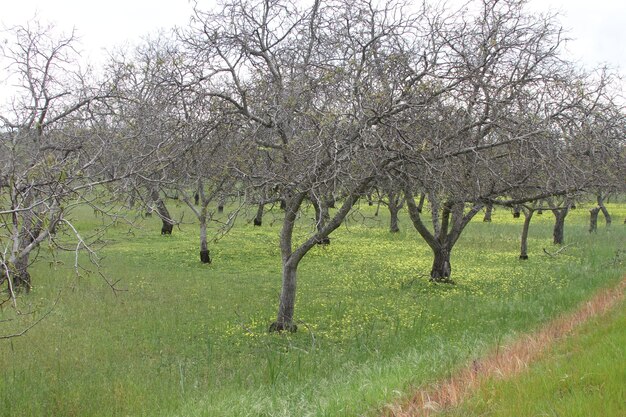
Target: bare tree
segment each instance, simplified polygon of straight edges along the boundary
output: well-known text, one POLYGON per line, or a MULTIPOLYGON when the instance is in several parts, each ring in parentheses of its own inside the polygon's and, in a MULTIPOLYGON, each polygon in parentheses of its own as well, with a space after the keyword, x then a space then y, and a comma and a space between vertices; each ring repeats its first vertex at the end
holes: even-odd
MULTIPOLYGON (((176 188, 179 196, 195 215, 199 223, 200 243, 200 259, 202 263, 212 263, 208 246, 208 231, 211 223, 218 225, 215 231, 216 238, 228 231, 233 225, 243 202, 243 190, 239 187, 241 166, 247 160, 246 156, 249 152, 246 141, 240 141, 240 128, 235 124, 223 122, 207 136, 197 141, 196 145, 190 148, 189 152, 177 162, 178 176, 181 180, 177 184, 176 188), (225 219, 217 218, 216 215, 224 212, 224 203, 227 197, 236 202, 234 206, 229 208, 228 213, 225 219), (194 193, 197 198, 197 202, 190 199, 194 193)), ((196 121, 196 125, 202 124, 196 121)))
POLYGON ((196 29, 183 37, 198 62, 198 83, 206 94, 222 100, 252 124, 247 137, 258 146, 264 162, 245 174, 247 183, 258 189, 269 190, 286 203, 280 240, 283 269, 282 291, 276 320, 269 328, 274 331, 295 330, 294 315, 297 267, 306 253, 318 243, 324 243, 331 232, 337 228, 383 166, 390 164, 397 157, 387 145, 382 133, 391 130, 384 123, 393 120, 414 104, 424 103, 429 98, 411 96, 411 88, 427 75, 428 62, 418 52, 418 46, 428 47, 427 39, 417 32, 416 17, 403 13, 400 5, 388 3, 377 6, 365 1, 353 3, 316 1, 307 9, 287 1, 263 1, 251 2, 229 1, 217 12, 196 12, 196 29), (300 211, 308 198, 318 206, 317 225, 304 241, 293 242, 294 230, 300 211), (322 203, 329 195, 344 195, 341 205, 332 215, 326 216, 322 203))
POLYGON ((551 131, 554 119, 570 104, 551 94, 551 89, 570 88, 563 81, 567 68, 558 54, 562 41, 561 32, 552 17, 529 14, 524 8, 524 2, 484 0, 468 4, 466 9, 449 17, 437 32, 444 59, 439 61, 443 77, 455 79, 453 88, 427 109, 422 109, 405 128, 403 135, 412 141, 412 148, 408 150, 407 169, 404 188, 411 219, 415 227, 433 250, 434 258, 430 279, 437 282, 451 282, 450 253, 465 227, 485 205, 497 204, 498 197, 513 195, 522 188, 529 192, 517 204, 533 200, 542 195, 561 192, 556 185, 537 184, 546 173, 541 162, 548 152, 543 150, 559 140, 551 131), (427 227, 415 205, 413 191, 417 188, 426 195, 432 212, 432 230, 427 227))
MULTIPOLYGON (((32 261, 31 257, 44 242, 52 248, 59 246, 54 236, 61 231, 68 231, 77 240, 76 251, 87 248, 87 243, 72 225, 70 215, 72 208, 79 204, 93 204, 98 185, 114 180, 98 167, 99 159, 106 151, 108 143, 92 129, 93 115, 100 110, 101 101, 110 93, 90 79, 89 74, 78 65, 74 34, 60 34, 53 27, 30 21, 27 25, 12 27, 8 32, 12 39, 2 46, 2 55, 10 81, 15 87, 14 93, 0 110, 0 192, 3 205, 0 211, 0 281, 7 285, 9 297, 15 301, 15 291, 22 288, 28 291, 32 285, 28 267, 32 261)), ((78 256, 75 266, 79 271, 78 256)), ((121 172, 115 176, 127 175, 121 172)))

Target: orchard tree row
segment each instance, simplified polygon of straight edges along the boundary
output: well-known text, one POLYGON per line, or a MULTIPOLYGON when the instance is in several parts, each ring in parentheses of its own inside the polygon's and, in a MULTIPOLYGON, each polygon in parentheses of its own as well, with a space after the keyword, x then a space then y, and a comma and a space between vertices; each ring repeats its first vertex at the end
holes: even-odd
POLYGON ((525 217, 520 258, 527 259, 526 238, 533 213, 550 210, 555 216, 555 243, 562 242, 564 217, 582 194, 597 196, 598 208, 592 211, 592 228, 607 195, 624 192, 626 120, 617 75, 607 69, 583 70, 564 56, 565 35, 554 16, 530 13, 524 0, 475 0, 456 10, 392 1, 347 1, 229 0, 213 11, 196 9, 188 26, 149 39, 132 50, 113 51, 101 69, 82 68, 74 34, 64 35, 35 21, 11 29, 2 50, 3 63, 15 92, 0 112, 0 280, 13 303, 17 289, 31 287, 28 267, 41 246, 86 250, 95 257, 87 241, 71 223, 71 210, 78 205, 93 205, 94 213, 118 218, 121 204, 139 205, 162 218, 162 234, 171 234, 176 221, 166 207, 167 196, 186 202, 200 226, 200 258, 211 263, 208 241, 209 228, 217 219, 216 213, 227 207, 228 216, 219 216, 220 228, 229 228, 241 206, 256 208, 255 226, 262 225, 265 209, 280 205, 283 215, 279 242, 282 262, 282 288, 277 316, 269 330, 295 330, 294 313, 298 264, 315 245, 327 243, 361 197, 387 205, 392 217, 391 231, 397 231, 397 212, 406 205, 413 226, 433 251, 432 282, 452 282, 450 255, 463 230, 478 213, 485 211, 487 222, 494 206, 508 207, 525 217), (307 205, 313 205, 316 225, 305 239, 293 240, 296 222, 307 205))

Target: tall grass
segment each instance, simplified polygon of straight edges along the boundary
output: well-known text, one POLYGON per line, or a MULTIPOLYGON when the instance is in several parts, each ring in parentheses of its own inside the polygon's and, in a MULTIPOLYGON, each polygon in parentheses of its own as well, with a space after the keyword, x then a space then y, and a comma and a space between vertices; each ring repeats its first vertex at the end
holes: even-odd
MULTIPOLYGON (((371 207, 365 206, 332 236, 332 245, 317 247, 300 263, 296 312, 299 328, 297 334, 268 334, 266 329, 275 316, 280 288, 279 221, 272 222, 271 212, 260 229, 242 220, 229 235, 211 247, 213 265, 201 265, 198 260, 197 227, 186 223, 170 237, 159 236, 158 219, 147 219, 137 231, 122 223, 106 232, 107 246, 101 250, 103 273, 125 291, 114 292, 96 273, 78 278, 69 270, 73 260, 69 253, 55 261, 43 251, 33 268, 34 291, 18 300, 23 309, 34 314, 17 317, 11 309, 0 311, 0 329, 5 333, 27 326, 45 312, 60 292, 61 299, 48 317, 22 337, 0 342, 0 415, 15 416, 320 416, 373 415, 385 403, 405 395, 415 386, 448 374, 495 343, 532 328, 579 303, 599 288, 614 284, 624 274, 625 229, 620 223, 591 235, 587 231, 588 211, 582 206, 567 217, 566 241, 572 244, 553 258, 542 251, 555 252, 551 242, 552 216, 547 213, 533 221, 529 243, 530 261, 517 260, 521 222, 505 210, 495 211, 493 223, 472 222, 452 253, 454 286, 431 284, 426 277, 432 262, 430 250, 410 227, 409 218, 401 217, 401 233, 388 233, 386 212, 375 218, 371 207)), ((98 227, 100 220, 79 212, 79 226, 85 231, 98 227)), ((617 219, 626 215, 626 205, 609 207, 617 219)), ((301 239, 310 226, 303 220, 299 235, 301 239)))
POLYGON ((626 304, 622 303, 620 307, 603 316, 589 322, 578 331, 576 335, 559 344, 526 372, 516 377, 505 381, 493 379, 486 381, 475 394, 459 407, 441 415, 442 417, 465 416, 515 417, 520 416, 555 416, 584 417, 593 416, 618 417, 626 415, 626 393, 624 384, 626 380, 626 331, 626 304))

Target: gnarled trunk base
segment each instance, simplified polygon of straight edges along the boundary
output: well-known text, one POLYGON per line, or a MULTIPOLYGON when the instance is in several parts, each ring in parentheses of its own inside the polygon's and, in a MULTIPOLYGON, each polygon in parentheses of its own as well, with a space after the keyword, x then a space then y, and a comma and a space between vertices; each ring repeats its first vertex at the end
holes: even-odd
POLYGON ((210 253, 209 250, 201 250, 200 253, 200 259, 202 263, 209 264, 211 263, 210 253))
POLYGON ((390 233, 396 233, 400 232, 398 221, 397 212, 394 217, 393 213, 390 222, 390 233))
POLYGON ((434 250, 434 258, 433 265, 431 270, 430 279, 431 282, 441 283, 445 283, 454 284, 454 281, 450 278, 451 274, 450 253, 444 249, 434 250))
POLYGON ((297 331, 297 325, 291 322, 287 323, 281 322, 275 321, 277 322, 274 322, 270 325, 268 330, 271 334, 273 332, 277 332, 279 333, 285 331, 292 333, 298 332, 297 331))
POLYGON ((154 208, 157 212, 162 221, 161 235, 171 235, 173 229, 174 223, 166 206, 164 202, 160 197, 158 190, 154 189, 151 194, 152 201, 156 204, 154 208))
MULTIPOLYGON (((28 267, 28 258, 24 260, 18 260, 14 265, 10 266, 10 273, 11 283, 14 291, 18 292, 23 291, 27 293, 29 292, 32 286, 31 283, 31 278, 30 274, 27 269, 28 267)), ((6 271, 3 270, 0 278, 0 282, 6 281, 6 271)))
POLYGON ((485 213, 483 218, 483 222, 491 222, 492 220, 493 205, 492 204, 488 204, 485 210, 485 213))
POLYGON ((262 222, 264 211, 264 205, 263 203, 259 203, 257 210, 256 216, 253 220, 253 225, 256 226, 262 226, 262 222))
POLYGON ((24 270, 13 274, 13 285, 15 290, 23 290, 27 293, 29 292, 32 286, 31 283, 31 277, 28 271, 24 270))

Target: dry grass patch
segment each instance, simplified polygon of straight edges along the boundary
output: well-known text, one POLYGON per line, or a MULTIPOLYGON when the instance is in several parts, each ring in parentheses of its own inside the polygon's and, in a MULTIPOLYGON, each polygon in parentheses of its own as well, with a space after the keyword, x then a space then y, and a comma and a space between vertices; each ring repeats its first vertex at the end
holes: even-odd
POLYGON ((549 323, 536 332, 526 335, 507 346, 497 346, 492 353, 483 358, 475 360, 453 376, 441 382, 419 389, 406 403, 387 405, 383 411, 383 417, 427 417, 457 406, 473 392, 477 389, 481 382, 489 378, 509 378, 525 370, 531 362, 536 360, 554 343, 570 334, 580 325, 593 317, 603 315, 623 299, 626 286, 626 276, 616 287, 604 290, 582 305, 574 312, 563 316, 549 323))

